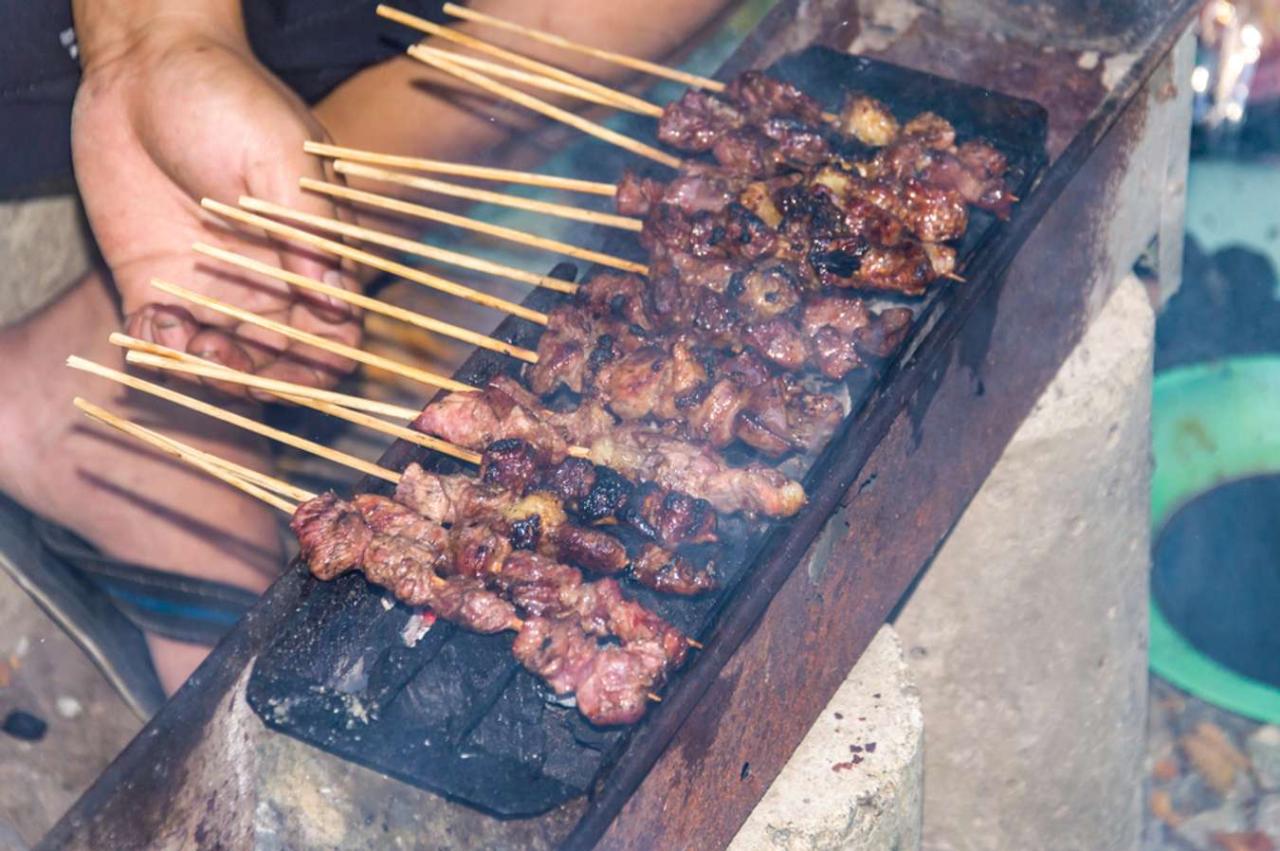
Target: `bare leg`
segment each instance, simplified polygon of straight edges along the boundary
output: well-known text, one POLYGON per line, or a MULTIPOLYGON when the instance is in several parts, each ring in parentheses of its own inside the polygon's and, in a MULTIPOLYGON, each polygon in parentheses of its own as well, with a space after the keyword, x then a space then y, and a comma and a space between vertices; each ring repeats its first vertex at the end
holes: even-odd
MULTIPOLYGON (((272 510, 178 463, 91 425, 70 403, 78 395, 137 421, 249 466, 266 470, 264 447, 206 417, 126 391, 106 381, 65 368, 64 359, 73 352, 114 368, 124 368, 121 352, 106 341, 120 321, 102 276, 93 272, 62 299, 20 326, 0 331, 0 434, 5 435, 0 454, 0 489, 40 515, 64 525, 115 557, 162 569, 228 582, 261 592, 270 582, 281 564, 281 547, 272 510)), ((166 690, 175 690, 204 656, 204 649, 152 637, 156 666, 166 690)))

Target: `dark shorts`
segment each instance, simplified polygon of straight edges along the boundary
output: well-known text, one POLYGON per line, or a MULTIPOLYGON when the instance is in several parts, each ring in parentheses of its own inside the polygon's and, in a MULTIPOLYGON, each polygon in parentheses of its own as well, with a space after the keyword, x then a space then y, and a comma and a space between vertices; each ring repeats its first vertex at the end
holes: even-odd
MULTIPOLYGON (((0 0, 0 200, 69 191, 72 185, 70 145, 70 111, 80 74, 68 0, 0 0)), ((310 104, 363 68, 384 60, 415 40, 409 30, 375 15, 376 0, 244 0, 245 19, 253 46, 260 59, 310 104)), ((443 0, 398 0, 397 6, 429 19, 441 20, 443 0)))

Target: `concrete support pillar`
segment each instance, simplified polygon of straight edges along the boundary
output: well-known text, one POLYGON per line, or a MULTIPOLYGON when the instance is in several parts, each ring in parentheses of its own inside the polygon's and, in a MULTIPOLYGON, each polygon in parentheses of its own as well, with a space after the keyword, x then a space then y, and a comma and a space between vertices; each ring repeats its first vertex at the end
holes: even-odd
POLYGON ((914 851, 920 847, 922 806, 923 728, 920 699, 903 656, 903 647, 892 627, 884 625, 729 846, 729 851, 914 851))
POLYGON ((1037 405, 903 607, 895 623, 922 696, 926 723, 924 848, 934 851, 965 851, 1048 848, 1055 851, 1133 849, 1139 846, 1146 686, 1147 586, 1149 566, 1149 421, 1153 315, 1138 280, 1129 277, 1118 288, 1037 405))

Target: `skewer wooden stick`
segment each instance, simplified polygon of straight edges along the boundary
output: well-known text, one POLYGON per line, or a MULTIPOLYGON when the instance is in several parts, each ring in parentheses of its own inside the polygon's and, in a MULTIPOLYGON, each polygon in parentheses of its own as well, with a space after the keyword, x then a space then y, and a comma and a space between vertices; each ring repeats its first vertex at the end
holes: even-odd
POLYGON ((655 106, 641 109, 631 104, 617 101, 596 93, 588 89, 572 85, 553 78, 515 69, 468 55, 444 50, 419 44, 418 49, 425 54, 442 56, 466 67, 497 77, 570 97, 576 98, 611 108, 618 108, 638 114, 650 116, 656 111, 661 116, 661 109, 655 106))
POLYGON ((72 403, 92 419, 114 428, 175 458, 209 475, 290 515, 296 511, 297 505, 241 477, 218 465, 178 449, 168 443, 160 434, 136 425, 76 396, 72 403))
POLYGON ((128 387, 160 398, 241 428, 316 455, 330 461, 394 483, 399 482, 399 475, 393 471, 351 455, 274 428, 186 395, 73 355, 66 360, 68 366, 111 380, 128 387))
POLYGON ((507 300, 487 294, 391 260, 274 220, 245 211, 205 197, 201 202, 202 207, 221 216, 324 251, 460 298, 517 316, 542 325, 547 325, 547 315, 507 300))
POLYGON ((301 186, 306 189, 373 207, 478 232, 504 240, 557 253, 624 271, 647 275, 650 269, 647 265, 515 229, 497 225, 381 195, 304 177, 300 181, 301 186))
POLYGON ((246 310, 154 278, 150 284, 161 291, 256 326, 268 329, 288 338, 361 363, 388 371, 430 386, 457 392, 476 392, 477 388, 467 384, 378 355, 294 328, 286 324, 263 317, 246 310))
MULTIPOLYGON (((417 444, 465 462, 478 465, 481 459, 480 454, 457 446, 430 435, 364 414, 333 403, 316 399, 301 385, 293 385, 287 382, 272 382, 273 386, 268 391, 282 399, 393 437, 417 444)), ((128 353, 126 360, 130 363, 166 371, 180 372, 253 387, 261 387, 261 380, 251 374, 227 368, 209 367, 185 363, 160 356, 137 351, 128 353)), ((413 412, 411 419, 419 412, 413 412)))
MULTIPOLYGON (((242 384, 271 392, 281 390, 314 399, 340 405, 346 408, 398 419, 411 420, 418 416, 419 410, 352 395, 248 374, 242 384)), ((215 380, 221 379, 222 374, 234 371, 223 365, 157 344, 131 337, 119 332, 113 332, 108 339, 112 344, 125 349, 130 353, 143 354, 173 362, 190 368, 190 374, 215 380)), ((134 362, 133 358, 126 356, 127 361, 134 362)))
MULTIPOLYGON (((448 2, 443 8, 446 13, 456 17, 518 34, 539 42, 613 63, 620 66, 716 93, 722 93, 727 87, 723 82, 631 56, 582 44, 554 34, 528 27, 448 2)), ((829 122, 838 122, 838 115, 824 111, 823 118, 829 122)))
POLYGON ((489 43, 481 39, 384 5, 379 5, 376 10, 379 15, 416 30, 494 57, 542 76, 558 80, 576 89, 589 91, 614 106, 651 115, 662 115, 661 108, 635 96, 622 92, 547 63, 541 62, 489 43))
POLYGON ((376 165, 430 173, 438 173, 483 180, 526 185, 613 197, 616 193, 616 185, 608 183, 555 176, 515 170, 502 169, 407 156, 386 154, 310 141, 306 141, 303 150, 314 155, 376 165))
POLYGON ((411 324, 429 331, 535 364, 539 360, 536 352, 375 299, 312 279, 253 259, 246 256, 202 243, 195 243, 192 248, 197 252, 241 268, 279 280, 299 289, 320 293, 376 313, 411 324))
POLYGON ((176 439, 136 424, 77 396, 72 403, 84 413, 104 423, 151 443, 169 455, 217 467, 260 488, 299 502, 314 498, 315 494, 284 481, 196 448, 176 439))
POLYGON ((457 252, 428 245, 418 241, 396 236, 372 229, 301 211, 248 196, 241 196, 238 200, 240 206, 251 211, 306 224, 320 229, 402 252, 535 286, 567 293, 576 292, 577 286, 565 281, 457 252))
POLYGON ((565 110, 438 56, 428 56, 411 47, 408 53, 426 64, 449 73, 493 94, 500 96, 629 151, 675 169, 680 169, 682 160, 663 151, 565 110))
POLYGON ((357 177, 394 183, 433 193, 544 214, 566 219, 637 232, 643 230, 643 219, 601 212, 553 202, 541 201, 503 193, 469 187, 370 166, 344 160, 336 160, 333 168, 339 173, 357 177))
POLYGON ((717 92, 723 91, 724 84, 716 80, 689 73, 631 56, 578 43, 557 35, 515 23, 448 2, 442 9, 448 14, 474 22, 521 35, 545 44, 586 55, 632 69, 699 88, 717 92))
MULTIPOLYGON (((265 391, 277 396, 290 396, 337 405, 352 410, 359 409, 324 397, 331 392, 278 380, 265 378, 208 362, 204 363, 192 363, 140 350, 129 350, 126 355, 126 363, 164 371, 177 372, 216 381, 223 381, 265 391)), ((412 420, 421 412, 400 406, 386 406, 395 411, 398 419, 412 420)), ((364 403, 372 401, 349 396, 364 403)))

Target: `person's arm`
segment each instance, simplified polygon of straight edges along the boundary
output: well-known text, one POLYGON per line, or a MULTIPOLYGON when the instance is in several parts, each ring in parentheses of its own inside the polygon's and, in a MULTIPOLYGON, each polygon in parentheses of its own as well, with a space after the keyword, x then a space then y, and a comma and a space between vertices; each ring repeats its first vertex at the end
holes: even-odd
MULTIPOLYGON (((466 102, 421 82, 432 78, 432 70, 405 55, 366 69, 341 85, 315 107, 315 112, 338 144, 380 151, 451 159, 474 158, 474 152, 507 142, 509 130, 466 102)), ((477 0, 468 4, 471 8, 587 44, 645 58, 660 59, 677 50, 731 4, 732 0, 477 0)), ((459 22, 448 24, 485 40, 603 82, 623 81, 631 73, 616 65, 521 38, 494 28, 459 22)), ((454 50, 447 42, 436 46, 454 50)))
POLYGON ((228 274, 228 268, 199 258, 190 248, 195 241, 212 243, 317 279, 353 286, 330 258, 251 238, 221 226, 198 206, 204 195, 232 203, 244 193, 331 217, 336 211, 328 199, 299 189, 299 176, 325 177, 323 165, 302 151, 303 141, 327 136, 302 102, 256 60, 246 39, 239 0, 72 0, 83 73, 73 113, 72 146, 77 181, 94 234, 119 293, 129 333, 235 366, 286 380, 326 384, 350 365, 329 355, 167 296, 149 285, 153 278, 165 279, 306 330, 352 344, 359 338, 359 325, 347 310, 299 296, 282 284, 228 274))

